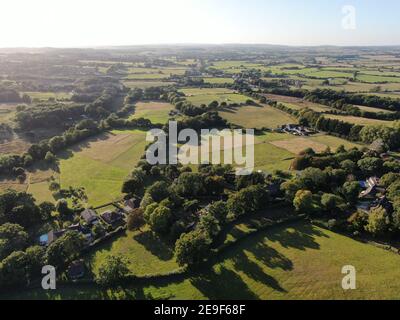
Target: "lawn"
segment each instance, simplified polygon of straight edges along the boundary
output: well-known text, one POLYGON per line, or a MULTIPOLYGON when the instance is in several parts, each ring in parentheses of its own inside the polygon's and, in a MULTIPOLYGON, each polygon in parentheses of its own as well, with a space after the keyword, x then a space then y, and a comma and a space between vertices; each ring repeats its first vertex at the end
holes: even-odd
POLYGON ((91 265, 93 273, 97 274, 99 267, 107 255, 119 255, 123 256, 128 260, 130 269, 132 273, 139 276, 166 273, 170 272, 179 268, 175 260, 173 253, 173 246, 166 244, 149 230, 147 227, 141 231, 133 232, 127 231, 120 237, 114 240, 110 240, 105 243, 92 254, 86 257, 86 261, 91 265))
POLYGON ((243 106, 236 108, 226 108, 222 111, 219 112, 220 115, 231 123, 241 126, 245 128, 260 128, 267 127, 273 129, 285 124, 296 122, 296 119, 291 117, 286 113, 274 108, 267 105, 261 106, 243 106))
POLYGON ((157 123, 164 124, 168 121, 169 117, 169 112, 174 109, 173 105, 168 103, 160 102, 148 101, 150 102, 140 102, 136 103, 135 108, 135 112, 129 119, 138 118, 144 118, 149 119, 153 123, 157 123))
MULTIPOLYGON (((181 299, 260 299, 267 300, 290 299, 300 300, 309 299, 398 299, 400 271, 400 257, 393 253, 374 246, 356 241, 352 239, 309 224, 305 222, 299 222, 285 227, 277 227, 251 235, 225 251, 211 268, 204 265, 201 272, 172 281, 151 281, 147 286, 131 285, 107 290, 92 286, 72 285, 64 288, 59 286, 56 291, 33 290, 23 293, 8 294, 3 298, 20 299, 142 299, 146 298, 181 299), (356 268, 357 289, 348 291, 342 290, 341 283, 344 276, 341 272, 342 266, 351 265, 356 268)), ((248 229, 246 225, 236 227, 233 232, 245 235, 248 229)))

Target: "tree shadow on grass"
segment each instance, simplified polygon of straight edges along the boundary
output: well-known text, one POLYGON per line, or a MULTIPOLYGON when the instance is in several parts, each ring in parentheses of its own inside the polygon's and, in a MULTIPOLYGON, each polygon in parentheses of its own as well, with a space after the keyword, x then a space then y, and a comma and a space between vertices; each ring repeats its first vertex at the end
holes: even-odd
POLYGON ((268 286, 277 291, 282 292, 287 292, 279 283, 276 279, 266 273, 262 269, 258 264, 253 261, 249 260, 249 259, 242 251, 242 253, 234 257, 233 262, 234 260, 234 265, 236 270, 241 271, 254 280, 268 286))
POLYGON ((320 246, 318 242, 316 242, 315 237, 330 237, 326 234, 316 229, 313 225, 309 224, 298 224, 292 229, 284 229, 276 230, 276 232, 271 232, 268 236, 268 240, 280 243, 283 247, 288 248, 294 248, 299 250, 303 250, 310 249, 319 250, 320 246))
POLYGON ((224 267, 220 267, 218 273, 214 269, 209 272, 197 276, 193 276, 190 280, 191 284, 195 287, 207 298, 213 300, 223 299, 230 300, 255 300, 259 299, 249 288, 236 273, 224 267))
POLYGON ((289 271, 293 269, 293 265, 292 261, 282 254, 275 249, 264 244, 259 243, 251 248, 245 250, 249 252, 255 256, 257 260, 259 260, 268 267, 274 269, 279 268, 286 271, 289 271))
POLYGON ((142 245, 155 256, 161 260, 166 261, 171 260, 174 254, 172 249, 164 240, 160 238, 151 231, 147 231, 137 234, 132 238, 142 245))

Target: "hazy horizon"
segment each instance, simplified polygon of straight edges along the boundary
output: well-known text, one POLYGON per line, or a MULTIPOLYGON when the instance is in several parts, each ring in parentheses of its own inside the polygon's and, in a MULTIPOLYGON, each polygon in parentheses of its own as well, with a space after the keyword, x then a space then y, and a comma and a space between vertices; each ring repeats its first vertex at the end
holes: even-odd
POLYGON ((244 2, 237 0, 172 0, 168 1, 89 0, 83 2, 76 0, 61 0, 57 1, 43 0, 32 1, 26 0, 8 0, 1 4, 3 16, 0 22, 0 27, 4 30, 0 42, 0 48, 90 48, 122 46, 153 45, 245 44, 250 45, 263 44, 289 46, 393 46, 400 45, 400 22, 397 17, 400 7, 400 2, 393 0, 380 1, 376 0, 331 1, 308 0, 306 4, 293 0, 251 0, 244 2))

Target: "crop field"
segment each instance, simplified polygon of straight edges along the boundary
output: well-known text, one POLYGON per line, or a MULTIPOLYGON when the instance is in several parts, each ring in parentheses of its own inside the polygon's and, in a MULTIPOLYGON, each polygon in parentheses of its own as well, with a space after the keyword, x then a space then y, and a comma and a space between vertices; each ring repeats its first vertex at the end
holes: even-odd
MULTIPOLYGON (((189 275, 173 281, 155 281, 146 286, 128 285, 107 290, 92 286, 74 285, 59 287, 55 291, 33 290, 23 293, 8 294, 5 298, 32 299, 145 299, 150 297, 168 299, 262 299, 266 300, 287 299, 299 300, 312 299, 397 299, 400 286, 397 280, 400 275, 400 271, 397 267, 400 262, 400 256, 372 245, 363 243, 304 222, 299 222, 285 227, 276 227, 269 230, 258 232, 242 240, 222 253, 217 262, 212 266, 204 266, 201 272, 189 275), (341 271, 344 265, 354 265, 357 271, 357 290, 344 291, 341 286, 343 275, 341 271)), ((251 227, 246 222, 233 227, 226 237, 241 238, 251 231, 251 227)), ((139 251, 137 261, 144 256, 139 251)), ((123 245, 116 249, 124 252, 123 245)), ((173 271, 174 265, 170 265, 169 269, 173 271)), ((155 261, 153 257, 147 261, 155 261)))
POLYGON ((148 119, 154 123, 158 123, 163 124, 167 122, 169 118, 169 112, 174 109, 174 106, 168 103, 151 101, 149 102, 142 102, 136 103, 135 108, 135 113, 129 118, 143 118, 148 119))
POLYGON ((153 80, 145 81, 138 81, 124 80, 122 81, 125 86, 129 88, 139 88, 143 89, 152 87, 156 87, 173 85, 174 83, 175 82, 161 81, 151 81, 153 80))
POLYGON ((255 128, 260 128, 267 127, 273 129, 285 124, 296 122, 296 119, 291 117, 286 113, 274 108, 267 105, 260 106, 242 106, 235 108, 226 108, 222 111, 218 111, 220 115, 231 123, 250 129, 255 128))

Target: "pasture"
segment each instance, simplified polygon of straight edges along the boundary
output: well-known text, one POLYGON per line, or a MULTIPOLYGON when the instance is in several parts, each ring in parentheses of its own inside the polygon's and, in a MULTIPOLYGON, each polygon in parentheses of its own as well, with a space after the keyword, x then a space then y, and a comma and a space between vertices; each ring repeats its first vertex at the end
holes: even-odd
POLYGON ((33 170, 30 174, 30 178, 27 182, 27 188, 39 201, 54 201, 51 194, 48 190, 49 179, 52 175, 60 183, 62 188, 75 187, 84 187, 88 196, 90 205, 97 206, 111 201, 121 197, 121 187, 124 180, 143 154, 146 143, 145 138, 145 132, 135 130, 113 131, 87 140, 70 148, 66 151, 58 154, 59 159, 59 165, 55 168, 38 168, 33 170))
POLYGON ((273 129, 285 124, 296 122, 295 118, 290 116, 284 112, 267 105, 260 106, 242 106, 235 108, 224 108, 223 111, 219 111, 219 115, 231 123, 250 129, 267 127, 273 129))
POLYGON ((153 123, 157 123, 164 124, 168 121, 169 117, 169 112, 174 109, 174 106, 171 104, 163 102, 147 101, 149 102, 139 102, 135 104, 135 109, 134 114, 129 119, 138 118, 142 118, 149 119, 153 123))
POLYGON ((235 93, 223 93, 221 94, 200 94, 187 97, 187 100, 195 105, 199 105, 203 104, 207 105, 214 101, 217 101, 220 105, 220 103, 224 102, 228 104, 232 104, 236 103, 238 104, 242 104, 246 103, 249 99, 248 97, 241 94, 235 93))
MULTIPOLYGON (((32 290, 22 293, 8 293, 5 298, 18 299, 161 299, 252 299, 273 300, 288 299, 293 300, 316 299, 397 299, 400 286, 398 280, 400 271, 397 267, 400 262, 400 256, 372 245, 363 243, 304 222, 298 222, 287 226, 276 227, 250 235, 224 251, 213 265, 203 266, 201 272, 190 274, 175 280, 151 281, 146 286, 126 285, 111 289, 103 289, 94 286, 74 285, 59 287, 54 291, 32 290), (341 286, 343 275, 341 271, 344 265, 354 265, 357 271, 357 290, 344 291, 341 286)), ((242 223, 235 226, 227 233, 227 237, 242 238, 252 230, 252 224, 242 223)), ((140 260, 140 253, 136 261, 140 260)))
POLYGON ((341 121, 365 126, 378 125, 393 126, 393 121, 389 121, 374 119, 365 118, 352 116, 340 115, 325 114, 324 117, 332 119, 341 120, 341 121))
POLYGON ((71 98, 72 94, 67 92, 23 92, 26 94, 31 97, 32 100, 35 101, 46 101, 50 99, 61 100, 68 100, 71 98))
POLYGON ((131 80, 123 80, 122 83, 127 87, 131 89, 136 88, 144 89, 152 87, 160 87, 165 86, 174 85, 174 82, 162 81, 157 81, 153 80, 143 81, 137 80, 139 81, 131 80))
POLYGON ((233 84, 234 82, 235 81, 231 78, 203 78, 203 79, 205 83, 216 84, 233 84))

